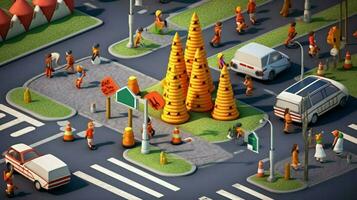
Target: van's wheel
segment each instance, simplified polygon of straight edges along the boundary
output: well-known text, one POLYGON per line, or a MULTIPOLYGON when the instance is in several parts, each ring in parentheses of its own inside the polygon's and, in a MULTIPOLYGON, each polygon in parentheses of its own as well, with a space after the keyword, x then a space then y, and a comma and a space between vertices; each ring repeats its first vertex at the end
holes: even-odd
POLYGON ((38 182, 40 181, 35 181, 34 184, 34 186, 37 191, 41 191, 42 187, 40 183, 38 182))
POLYGON ((276 76, 275 71, 270 71, 268 77, 268 78, 271 82, 275 77, 276 76))
POLYGON ((347 103, 347 99, 348 98, 344 97, 340 100, 339 105, 341 107, 345 107, 347 103))
POLYGON ((318 119, 318 115, 316 114, 315 113, 312 117, 311 122, 313 124, 317 123, 318 119))

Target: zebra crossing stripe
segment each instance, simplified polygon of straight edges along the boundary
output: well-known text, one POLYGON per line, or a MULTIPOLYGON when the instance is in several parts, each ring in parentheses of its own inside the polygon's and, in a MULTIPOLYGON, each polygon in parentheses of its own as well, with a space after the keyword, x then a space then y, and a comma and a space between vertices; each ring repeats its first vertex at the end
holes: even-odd
POLYGON ((111 177, 129 185, 149 194, 157 198, 163 197, 164 195, 158 192, 147 187, 136 182, 125 177, 114 172, 99 165, 95 164, 90 167, 111 177))
POLYGON ((0 126, 0 131, 4 130, 8 128, 16 125, 24 121, 18 118, 15 119, 14 119, 1 125, 0 126))
POLYGON ((180 188, 173 185, 156 177, 130 165, 123 162, 114 158, 109 158, 108 161, 125 169, 130 171, 147 179, 165 187, 171 190, 176 191, 180 190, 180 188))
POLYGON ((232 200, 244 200, 244 199, 237 196, 233 194, 221 189, 222 190, 217 191, 216 193, 222 196, 232 200))
POLYGON ((141 200, 141 198, 137 197, 122 190, 118 188, 108 184, 107 183, 102 181, 87 174, 80 171, 77 171, 72 174, 84 180, 93 184, 110 192, 128 200, 141 200))
POLYGON ((41 122, 28 116, 13 109, 2 104, 0 104, 0 110, 4 111, 5 112, 18 118, 19 120, 27 122, 33 125, 34 126, 39 127, 44 125, 45 124, 41 122))
POLYGON ((20 136, 28 133, 35 130, 36 128, 32 126, 27 126, 29 127, 26 127, 10 134, 11 137, 18 137, 20 136))
POLYGON ((237 183, 233 185, 232 186, 238 189, 254 196, 260 199, 265 200, 273 200, 273 199, 264 195, 253 190, 238 183, 237 183))
POLYGON ((4 113, 0 113, 0 119, 6 116, 4 113))

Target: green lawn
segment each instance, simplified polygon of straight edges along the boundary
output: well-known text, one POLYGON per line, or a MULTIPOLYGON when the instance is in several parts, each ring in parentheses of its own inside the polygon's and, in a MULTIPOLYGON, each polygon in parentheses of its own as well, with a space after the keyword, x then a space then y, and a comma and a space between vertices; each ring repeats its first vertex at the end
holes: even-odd
MULTIPOLYGON (((325 73, 325 77, 330 78, 339 82, 343 84, 349 91, 350 95, 356 97, 357 99, 357 78, 356 80, 357 74, 357 54, 351 55, 352 59, 353 68, 349 70, 344 70, 343 67, 343 62, 338 63, 338 66, 335 70, 331 65, 329 68, 325 73)), ((315 67, 306 73, 306 75, 316 75, 317 70, 315 67)))
POLYGON ((155 27, 154 25, 153 25, 149 27, 148 32, 155 34, 161 35, 164 36, 167 35, 173 35, 177 32, 176 31, 168 28, 166 32, 165 33, 161 33, 161 34, 159 32, 155 27))
POLYGON ((11 101, 17 105, 23 108, 35 113, 44 117, 51 118, 59 118, 69 116, 71 113, 71 109, 63 105, 57 103, 46 97, 39 94, 38 93, 31 90, 30 91, 32 99, 32 102, 28 104, 24 103, 23 96, 24 92, 24 88, 17 88, 13 90, 12 90, 9 95, 11 101))
POLYGON ((267 181, 267 176, 268 178, 269 174, 267 174, 263 177, 256 177, 255 175, 250 178, 250 180, 258 184, 274 190, 285 191, 287 191, 297 189, 304 187, 304 184, 299 180, 295 179, 285 180, 283 176, 279 174, 276 174, 276 176, 277 180, 275 182, 271 183, 267 181))
POLYGON ((192 169, 192 165, 179 157, 172 154, 167 153, 166 155, 167 155, 168 164, 164 165, 160 165, 160 156, 161 150, 155 147, 151 146, 150 147, 150 153, 148 154, 143 154, 139 151, 141 151, 141 146, 138 146, 134 148, 129 150, 128 149, 128 154, 127 154, 129 158, 150 168, 160 172, 171 174, 179 174, 183 173, 188 172, 192 169))
MULTIPOLYGON (((226 140, 227 130, 238 122, 242 123, 242 127, 247 131, 251 131, 256 129, 260 125, 259 120, 263 118, 264 114, 260 111, 242 102, 237 100, 236 103, 237 103, 240 116, 237 120, 227 121, 220 121, 212 119, 210 113, 206 113, 190 112, 190 120, 185 123, 180 125, 180 128, 184 131, 186 131, 200 137, 205 140, 211 142, 218 142, 226 140), (206 126, 202 126, 203 123, 206 126)), ((152 91, 156 91, 162 94, 162 88, 159 82, 158 84, 152 86, 143 90, 143 94, 152 91)), ((149 114, 156 118, 161 119, 162 110, 157 111, 149 107, 149 114)), ((140 110, 142 107, 140 104, 140 110)))
POLYGON ((128 39, 126 39, 118 43, 111 47, 111 51, 115 54, 117 54, 121 56, 135 56, 143 54, 156 48, 158 48, 161 46, 149 40, 143 38, 144 47, 133 48, 129 48, 126 46, 128 42, 128 39))
POLYGON ((48 24, 43 25, 13 38, 0 43, 0 63, 1 63, 17 56, 19 56, 30 51, 45 45, 56 40, 60 39, 89 27, 91 27, 99 24, 100 21, 84 13, 78 11, 74 11, 73 15, 55 21, 48 24))
MULTIPOLYGON (((243 11, 246 8, 248 0, 211 0, 205 3, 204 3, 199 6, 192 8, 190 8, 170 18, 170 21, 180 27, 188 27, 193 13, 196 12, 199 16, 201 27, 202 29, 218 21, 229 17, 233 17, 235 14, 235 10, 236 6, 241 6, 243 11)), ((256 5, 262 4, 268 0, 256 0, 256 5)))
MULTIPOLYGON (((245 42, 223 51, 226 61, 230 61, 233 58, 236 51, 238 49, 244 45, 251 42, 255 42, 271 47, 278 45, 283 43, 287 36, 287 33, 289 25, 288 23, 287 25, 280 27, 269 32, 261 35, 251 40, 245 42)), ((339 5, 336 5, 318 13, 312 16, 312 20, 311 23, 297 22, 296 29, 298 36, 305 34, 313 30, 315 30, 331 23, 339 19, 339 5)), ((348 7, 349 5, 349 17, 357 12, 357 1, 350 1, 348 7)), ((217 63, 216 59, 217 55, 210 56, 208 59, 209 66, 213 67, 217 67, 217 63)))

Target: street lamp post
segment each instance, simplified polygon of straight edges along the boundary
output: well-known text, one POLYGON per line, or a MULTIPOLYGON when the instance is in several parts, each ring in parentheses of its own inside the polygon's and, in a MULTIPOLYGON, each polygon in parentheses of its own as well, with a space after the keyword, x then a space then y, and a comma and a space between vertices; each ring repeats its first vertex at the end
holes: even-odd
MULTIPOLYGON (((274 139, 273 134, 274 136, 273 126, 270 120, 268 119, 266 119, 267 121, 270 125, 270 136, 271 140, 270 145, 269 157, 270 163, 270 173, 268 179, 267 177, 268 182, 273 182, 277 179, 275 177, 274 166, 274 151, 275 153, 274 145, 274 139)), ((259 122, 263 123, 264 121, 262 120, 259 122)))
POLYGON ((310 4, 310 0, 305 0, 304 7, 304 12, 303 21, 307 23, 310 23, 311 19, 311 13, 310 8, 311 8, 310 4))
POLYGON ((304 70, 304 52, 303 47, 300 42, 296 41, 293 42, 296 44, 298 44, 301 50, 301 69, 300 80, 304 79, 303 78, 304 70))
MULTIPOLYGON (((128 17, 129 33, 129 42, 127 43, 127 47, 129 48, 133 48, 133 31, 134 33, 133 28, 134 19, 133 4, 133 0, 130 0, 129 13, 128 17)), ((142 5, 142 1, 140 0, 135 0, 135 6, 140 6, 142 5)))

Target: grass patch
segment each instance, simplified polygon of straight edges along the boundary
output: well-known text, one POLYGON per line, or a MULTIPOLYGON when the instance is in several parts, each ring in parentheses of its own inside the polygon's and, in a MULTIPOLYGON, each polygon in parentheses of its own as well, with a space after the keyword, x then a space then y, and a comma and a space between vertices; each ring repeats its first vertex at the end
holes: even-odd
POLYGON ((275 182, 271 183, 267 181, 267 176, 268 178, 269 174, 264 176, 265 177, 259 177, 253 176, 249 179, 252 181, 258 184, 274 190, 283 191, 287 191, 297 189, 304 187, 304 185, 300 180, 296 179, 285 180, 283 176, 277 173, 275 176, 277 179, 275 182))
POLYGON ((156 48, 160 47, 160 45, 153 42, 149 40, 145 39, 143 39, 144 47, 133 48, 129 48, 126 46, 128 42, 129 39, 126 39, 118 43, 111 47, 111 51, 116 54, 123 56, 134 56, 142 54, 152 50, 156 48))
POLYGON ((172 29, 167 28, 167 31, 164 33, 160 33, 160 32, 159 30, 155 28, 155 25, 153 25, 149 27, 148 32, 154 34, 156 34, 160 36, 170 35, 174 35, 176 31, 172 29))
POLYGON ((96 19, 84 13, 78 11, 74 11, 72 15, 63 18, 50 23, 40 26, 6 41, 0 42, 0 63, 40 47, 56 40, 60 39, 84 29, 95 25, 99 23, 96 19))
MULTIPOLYGON (((290 26, 288 23, 287 25, 280 27, 253 39, 245 42, 223 51, 226 61, 230 61, 234 56, 236 50, 245 45, 252 42, 256 42, 264 45, 270 47, 272 47, 283 43, 287 36, 288 27, 290 26)), ((339 19, 339 13, 340 5, 336 5, 331 7, 312 16, 312 20, 311 23, 306 23, 297 21, 296 30, 299 36, 307 33, 313 30, 315 30, 329 24, 339 19)), ((351 1, 348 6, 349 10, 349 17, 357 12, 357 1, 351 1)), ((216 59, 217 55, 214 55, 208 58, 208 62, 209 66, 214 67, 218 67, 216 59)))
MULTIPOLYGON (((351 56, 353 67, 352 69, 348 70, 344 70, 343 67, 343 63, 345 62, 339 62, 336 69, 334 69, 331 65, 328 70, 325 70, 325 77, 328 78, 335 80, 343 84, 348 90, 351 96, 353 96, 357 98, 357 86, 356 88, 357 82, 356 78, 357 76, 357 54, 355 54, 351 56)), ((304 74, 307 75, 316 75, 317 69, 318 68, 314 68, 304 74)))
POLYGON ((39 93, 35 92, 31 90, 30 91, 32 99, 32 102, 28 104, 24 103, 23 96, 25 88, 17 88, 13 90, 12 90, 9 95, 11 101, 17 105, 23 108, 35 113, 44 117, 52 118, 65 117, 70 115, 71 113, 71 109, 63 105, 59 104, 48 98, 39 94, 39 93))
MULTIPOLYGON (((241 6, 245 10, 247 5, 248 0, 211 0, 196 7, 188 9, 170 18, 170 21, 178 26, 183 27, 188 27, 193 13, 196 12, 199 16, 201 27, 205 28, 214 23, 218 21, 229 17, 233 17, 235 14, 235 10, 236 6, 241 6)), ((256 4, 259 5, 267 1, 268 0, 256 0, 256 4)))
MULTIPOLYGON (((260 111, 249 105, 237 100, 236 102, 239 110, 240 116, 237 120, 227 121, 222 121, 214 120, 211 116, 210 112, 202 113, 194 112, 190 112, 190 117, 189 121, 179 126, 184 131, 191 133, 196 136, 198 136, 207 141, 212 142, 216 142, 223 141, 227 139, 226 137, 228 129, 234 125, 238 122, 242 123, 242 127, 247 131, 251 131, 255 129, 260 125, 259 120, 263 118, 264 114, 260 111), (203 123, 206 126, 202 126, 203 123)), ((161 95, 163 91, 160 83, 154 85, 143 90, 143 93, 151 92, 152 91, 158 91, 161 95)), ((148 110, 150 115, 156 118, 161 119, 162 110, 155 110, 149 106, 148 110)), ((139 109, 143 109, 142 105, 139 105, 139 109)))
POLYGON ((160 165, 160 156, 161 150, 155 147, 151 146, 150 147, 150 153, 148 154, 142 154, 141 151, 141 146, 138 146, 134 148, 129 150, 128 149, 127 155, 130 159, 142 164, 150 168, 164 173, 173 174, 179 174, 187 172, 191 170, 192 169, 192 165, 183 159, 175 155, 169 153, 165 154, 167 155, 168 164, 164 165, 160 165))

